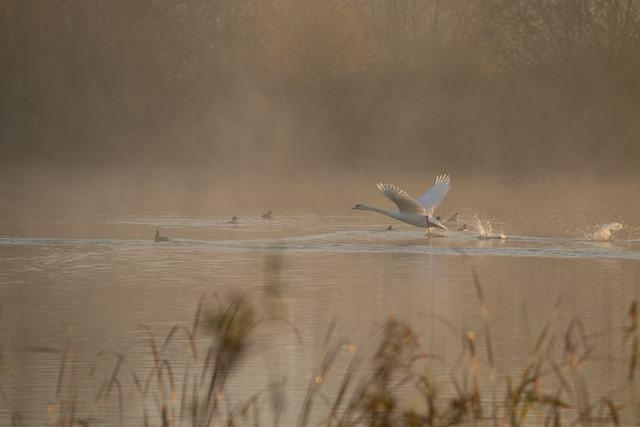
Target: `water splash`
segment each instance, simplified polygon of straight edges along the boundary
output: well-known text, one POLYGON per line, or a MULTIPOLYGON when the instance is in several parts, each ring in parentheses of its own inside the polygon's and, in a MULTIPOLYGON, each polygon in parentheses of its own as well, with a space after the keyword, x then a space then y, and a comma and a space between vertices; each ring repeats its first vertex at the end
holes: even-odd
POLYGON ((506 233, 494 231, 492 226, 489 221, 482 222, 477 215, 474 218, 474 230, 478 235, 478 239, 507 239, 506 233))
POLYGON ((601 241, 610 241, 612 238, 614 233, 623 229, 624 227, 622 223, 616 222, 612 222, 614 223, 602 224, 597 226, 595 231, 585 237, 590 240, 601 241))

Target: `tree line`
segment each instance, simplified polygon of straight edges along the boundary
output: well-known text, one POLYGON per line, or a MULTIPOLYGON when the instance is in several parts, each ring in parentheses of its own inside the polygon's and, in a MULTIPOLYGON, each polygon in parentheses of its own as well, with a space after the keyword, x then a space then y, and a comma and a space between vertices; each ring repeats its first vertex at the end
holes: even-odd
POLYGON ((351 168, 386 160, 393 166, 414 168, 444 164, 455 170, 474 164, 506 170, 574 168, 579 169, 634 170, 640 162, 640 26, 640 0, 188 0, 107 0, 5 0, 0 6, 0 133, 2 162, 62 164, 139 164, 212 165, 256 156, 279 165, 329 163, 351 168))

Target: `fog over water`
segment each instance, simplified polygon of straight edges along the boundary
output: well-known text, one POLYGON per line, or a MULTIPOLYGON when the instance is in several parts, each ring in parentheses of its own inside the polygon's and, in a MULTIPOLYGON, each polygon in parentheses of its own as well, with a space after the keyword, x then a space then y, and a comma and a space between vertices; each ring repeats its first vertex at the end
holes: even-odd
MULTIPOLYGON (((376 182, 385 181, 398 185, 415 197, 428 189, 438 170, 409 173, 369 169, 347 172, 313 170, 260 176, 242 173, 210 174, 200 171, 186 170, 182 172, 172 168, 115 173, 102 173, 92 170, 72 171, 50 176, 47 172, 37 171, 26 177, 17 174, 4 180, 2 185, 4 214, 0 220, 3 235, 66 237, 108 237, 112 230, 91 231, 92 218, 102 215, 135 214, 157 214, 178 215, 195 213, 199 215, 253 217, 272 209, 276 215, 286 212, 322 214, 350 214, 354 204, 362 202, 387 209, 394 207, 375 187, 376 182)), ((633 175, 607 177, 556 172, 528 176, 515 179, 504 175, 467 177, 465 172, 452 176, 451 190, 436 213, 447 219, 457 212, 465 215, 467 222, 474 222, 474 214, 480 219, 503 224, 506 232, 514 234, 565 237, 580 237, 597 225, 614 222, 625 224, 622 233, 626 238, 640 237, 640 203, 637 197, 640 183, 633 175)), ((366 217, 376 214, 360 213, 366 217)))
POLYGON ((384 179, 416 195, 424 191, 437 173, 450 173, 455 188, 445 203, 451 208, 507 212, 511 209, 568 217, 566 222, 633 221, 640 165, 640 77, 640 8, 636 1, 589 1, 515 2, 375 0, 334 3, 326 0, 256 2, 250 1, 153 1, 146 3, 61 1, 54 7, 45 1, 8 1, 0 9, 0 64, 0 181, 8 214, 26 209, 83 211, 89 209, 137 210, 141 206, 174 209, 210 208, 234 211, 243 206, 339 208, 374 195, 375 183, 384 179), (600 217, 599 211, 613 214, 611 218, 600 217))

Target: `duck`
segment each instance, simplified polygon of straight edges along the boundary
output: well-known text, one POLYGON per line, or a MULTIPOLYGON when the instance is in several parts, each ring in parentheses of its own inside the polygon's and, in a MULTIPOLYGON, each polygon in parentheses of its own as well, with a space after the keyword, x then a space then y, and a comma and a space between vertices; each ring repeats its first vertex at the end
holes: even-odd
POLYGON ((154 241, 155 242, 161 242, 170 241, 169 237, 160 235, 160 233, 158 229, 157 229, 155 234, 154 241))
POLYGON ((268 212, 261 215, 262 218, 265 219, 272 219, 272 212, 270 209, 268 212))
POLYGON ((229 224, 234 224, 238 223, 239 218, 237 216, 233 216, 231 220, 226 223, 229 224))

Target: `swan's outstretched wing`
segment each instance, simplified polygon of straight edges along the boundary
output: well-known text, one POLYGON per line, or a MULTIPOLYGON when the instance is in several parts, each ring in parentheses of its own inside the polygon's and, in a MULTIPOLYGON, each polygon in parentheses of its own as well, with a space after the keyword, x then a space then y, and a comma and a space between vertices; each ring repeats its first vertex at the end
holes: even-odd
POLYGON ((397 205, 400 211, 406 213, 413 213, 422 215, 426 214, 424 208, 415 199, 410 196, 403 190, 391 184, 382 183, 378 183, 377 186, 382 193, 390 200, 397 205))
POLYGON ((450 178, 448 174, 437 175, 434 185, 426 192, 417 199, 417 200, 429 214, 432 214, 434 209, 439 205, 446 195, 450 188, 450 178))

